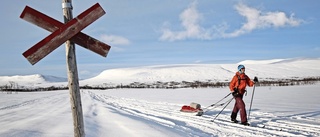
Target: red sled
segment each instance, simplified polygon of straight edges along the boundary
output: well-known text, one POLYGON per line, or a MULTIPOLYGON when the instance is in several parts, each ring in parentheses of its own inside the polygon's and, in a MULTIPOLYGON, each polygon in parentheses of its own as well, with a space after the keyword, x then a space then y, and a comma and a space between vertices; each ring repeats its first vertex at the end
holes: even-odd
POLYGON ((191 103, 190 106, 186 105, 182 106, 181 110, 179 111, 183 112, 192 113, 197 113, 198 116, 199 112, 202 116, 203 110, 201 109, 201 105, 196 103, 191 103))

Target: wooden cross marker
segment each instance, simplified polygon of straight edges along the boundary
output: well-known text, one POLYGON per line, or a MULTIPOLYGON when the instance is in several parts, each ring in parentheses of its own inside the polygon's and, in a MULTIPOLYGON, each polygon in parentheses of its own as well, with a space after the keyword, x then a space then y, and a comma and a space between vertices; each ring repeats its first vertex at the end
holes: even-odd
POLYGON ((73 118, 74 130, 74 137, 84 137, 85 135, 84 129, 82 109, 81 98, 79 88, 79 84, 77 68, 75 52, 75 43, 96 53, 104 57, 106 57, 111 47, 108 45, 85 34, 80 31, 99 18, 106 13, 98 3, 94 5, 79 15, 75 18, 72 17, 72 7, 71 0, 62 0, 62 5, 64 16, 65 24, 58 21, 30 7, 26 6, 22 13, 19 17, 42 28, 52 32, 52 33, 42 40, 23 53, 23 56, 33 65, 35 64, 64 43, 66 43, 66 57, 67 63, 68 81, 68 85, 70 93, 70 99, 73 118))
MULTIPOLYGON (((29 22, 38 26, 51 32, 53 32, 64 26, 64 23, 62 23, 38 11, 28 6, 26 6, 20 17, 21 18, 29 22)), ((70 39, 73 42, 98 54, 104 57, 106 57, 109 50, 110 50, 110 46, 95 39, 81 32, 80 32, 70 39)), ((23 55, 27 58, 33 53, 28 53, 32 50, 27 50, 23 55)))
POLYGON ((43 28, 49 31, 54 32, 23 53, 24 57, 28 59, 29 62, 33 65, 39 61, 61 45, 69 39, 73 42, 98 54, 106 57, 109 50, 110 50, 110 46, 99 41, 85 34, 80 32, 80 31, 100 17, 105 14, 105 13, 98 3, 93 6, 81 14, 77 17, 64 24, 27 6, 19 17, 27 21, 43 28))

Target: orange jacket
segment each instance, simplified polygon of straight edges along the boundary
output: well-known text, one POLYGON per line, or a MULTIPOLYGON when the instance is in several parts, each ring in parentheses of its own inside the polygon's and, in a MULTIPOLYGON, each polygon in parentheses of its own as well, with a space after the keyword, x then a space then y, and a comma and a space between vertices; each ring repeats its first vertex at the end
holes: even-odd
POLYGON ((229 85, 230 91, 232 91, 233 93, 234 88, 238 88, 238 89, 240 93, 240 94, 244 94, 247 85, 251 87, 254 85, 254 82, 252 81, 251 80, 247 75, 243 73, 244 74, 240 74, 239 72, 237 72, 231 81, 229 85), (238 80, 240 77, 240 85, 238 81, 238 80))

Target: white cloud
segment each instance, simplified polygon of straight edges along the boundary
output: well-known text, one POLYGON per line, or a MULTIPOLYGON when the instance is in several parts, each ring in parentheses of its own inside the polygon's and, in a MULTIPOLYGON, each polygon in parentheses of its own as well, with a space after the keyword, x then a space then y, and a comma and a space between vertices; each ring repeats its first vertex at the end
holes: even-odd
POLYGON ((129 40, 125 38, 120 36, 110 35, 101 35, 101 37, 102 41, 107 43, 108 44, 112 46, 125 45, 129 45, 130 43, 130 41, 129 40))
POLYGON ((245 17, 247 22, 244 23, 241 28, 235 30, 230 33, 226 32, 229 27, 226 23, 219 25, 215 25, 211 28, 203 28, 200 24, 202 17, 201 13, 198 12, 197 8, 197 4, 198 3, 194 2, 189 5, 189 7, 182 12, 179 17, 180 17, 181 24, 184 30, 178 31, 172 31, 169 27, 169 23, 165 22, 161 30, 162 34, 159 39, 165 41, 172 41, 188 39, 197 39, 208 40, 218 38, 224 38, 235 37, 252 32, 252 31, 257 29, 274 28, 284 27, 291 26, 298 26, 305 21, 300 19, 294 18, 294 13, 288 16, 283 12, 275 11, 277 12, 263 12, 255 8, 249 7, 241 3, 235 5, 235 9, 240 15, 245 17))
POLYGON ((265 12, 265 13, 259 10, 240 3, 235 6, 235 8, 239 14, 245 17, 247 21, 240 29, 236 30, 231 33, 222 33, 223 38, 224 37, 235 37, 239 36, 243 34, 249 33, 254 30, 257 29, 261 29, 273 27, 276 28, 280 27, 293 26, 299 26, 303 21, 304 20, 294 18, 294 13, 289 16, 288 16, 283 12, 275 11, 277 12, 265 12))
POLYGON ((197 3, 196 2, 192 2, 190 6, 182 12, 179 17, 181 21, 181 25, 183 26, 184 30, 180 31, 173 31, 171 30, 167 27, 168 23, 165 23, 164 26, 161 31, 162 31, 162 35, 160 38, 160 40, 169 40, 167 41, 183 40, 188 38, 205 39, 210 39, 210 35, 208 35, 209 33, 203 28, 199 25, 200 20, 201 22, 202 16, 197 10, 196 7, 197 3))

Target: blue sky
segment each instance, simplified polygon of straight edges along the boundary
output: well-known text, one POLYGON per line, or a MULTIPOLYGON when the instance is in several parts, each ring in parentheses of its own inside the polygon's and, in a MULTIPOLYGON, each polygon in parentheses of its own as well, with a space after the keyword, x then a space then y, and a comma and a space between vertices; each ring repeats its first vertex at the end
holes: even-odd
MULTIPOLYGON (((136 1, 127 0, 94 0, 89 1, 73 1, 73 16, 75 17, 94 4, 98 2, 107 13, 82 31, 87 34, 108 44, 112 47, 106 59, 77 45, 76 54, 79 75, 81 79, 89 78, 97 75, 106 69, 168 64, 193 64, 197 63, 208 64, 236 63, 243 60, 257 60, 287 58, 320 58, 320 42, 319 38, 320 32, 320 2, 316 0, 284 0, 278 1, 256 0, 143 0, 136 1)), ((36 64, 32 66, 21 54, 51 33, 19 18, 21 13, 26 5, 31 7, 62 22, 63 22, 61 1, 27 0, 11 0, 2 2, 0 6, 1 28, 1 59, 0 76, 40 74, 66 77, 65 44, 61 46, 36 64)))

